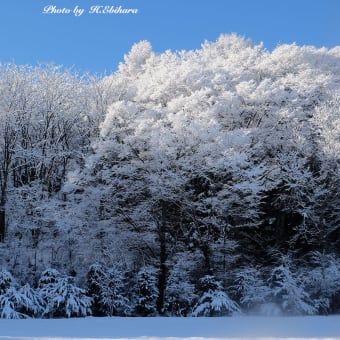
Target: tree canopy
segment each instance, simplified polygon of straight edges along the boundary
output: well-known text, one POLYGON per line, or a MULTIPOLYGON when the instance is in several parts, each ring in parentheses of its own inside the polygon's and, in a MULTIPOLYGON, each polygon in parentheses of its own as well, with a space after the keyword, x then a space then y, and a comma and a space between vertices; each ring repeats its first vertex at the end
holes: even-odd
MULTIPOLYGON (((59 289, 68 289, 79 297, 78 312, 68 309, 67 315, 86 315, 92 302, 94 311, 99 315, 217 315, 239 312, 307 314, 339 312, 340 263, 339 259, 340 239, 340 115, 339 111, 340 77, 340 47, 329 49, 310 46, 281 45, 271 52, 237 35, 220 35, 216 42, 204 42, 199 50, 155 53, 150 43, 145 40, 134 45, 114 74, 101 78, 83 77, 59 67, 0 65, 0 242, 0 263, 23 283, 36 284, 43 271, 52 267, 66 274, 59 289), (92 300, 84 295, 85 291, 73 285, 70 276, 87 291, 92 300), (204 281, 216 283, 216 288, 201 288, 204 281)), ((50 297, 49 314, 55 314, 55 297, 50 297)))

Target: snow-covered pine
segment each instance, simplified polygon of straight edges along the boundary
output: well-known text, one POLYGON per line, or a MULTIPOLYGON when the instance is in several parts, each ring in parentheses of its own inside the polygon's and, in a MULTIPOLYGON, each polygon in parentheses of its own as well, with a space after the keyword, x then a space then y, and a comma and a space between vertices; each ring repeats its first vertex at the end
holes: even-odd
POLYGON ((6 319, 18 319, 25 318, 28 316, 26 315, 21 313, 16 310, 15 301, 14 303, 16 291, 13 292, 13 288, 10 288, 7 293, 0 296, 0 317, 6 319))
POLYGON ((97 315, 106 315, 105 309, 103 305, 102 297, 104 289, 105 283, 108 281, 106 280, 107 274, 107 269, 101 265, 97 263, 91 265, 88 271, 87 276, 87 291, 88 295, 92 297, 93 301, 92 306, 93 313, 97 315))
POLYGON ((311 254, 311 261, 314 266, 311 268, 301 268, 300 273, 300 280, 305 288, 309 293, 318 312, 322 314, 328 314, 336 311, 336 296, 339 300, 340 292, 340 262, 334 254, 319 253, 318 251, 311 254), (334 302, 331 301, 335 298, 334 302))
POLYGON ((0 272, 0 317, 8 319, 17 319, 27 317, 26 315, 19 312, 18 303, 20 304, 20 295, 17 291, 15 287, 15 283, 12 275, 9 271, 2 269, 0 272))
POLYGON ((1 318, 12 319, 26 318, 33 317, 40 317, 45 307, 44 301, 37 290, 31 288, 29 284, 27 284, 17 289, 14 285, 9 287, 4 293, 0 295, 0 314, 1 318))
POLYGON ((138 272, 136 282, 133 294, 133 310, 136 315, 141 316, 155 316, 157 311, 156 306, 156 301, 158 296, 157 281, 157 271, 154 267, 150 266, 146 266, 141 268, 138 272))
POLYGON ((314 315, 317 311, 309 294, 299 279, 291 269, 291 262, 289 258, 284 257, 282 263, 271 270, 269 280, 271 287, 271 293, 273 301, 279 305, 284 313, 290 315, 314 315))
POLYGON ((45 309, 45 302, 43 298, 40 293, 39 289, 33 289, 29 284, 25 284, 25 285, 19 288, 17 292, 18 294, 17 302, 19 307, 20 312, 27 315, 31 317, 41 317, 41 316, 45 309))
POLYGON ((105 315, 114 316, 120 315, 121 316, 125 316, 130 314, 130 307, 128 298, 125 296, 123 276, 121 272, 117 270, 111 269, 106 274, 105 280, 101 290, 100 301, 105 311, 105 315))
POLYGON ((199 283, 202 294, 198 300, 194 309, 191 316, 219 316, 240 314, 241 310, 237 303, 231 299, 227 293, 223 289, 221 282, 217 281, 213 276, 207 275, 201 278, 199 283))
POLYGON ((191 312, 195 302, 198 298, 195 291, 195 285, 194 283, 195 279, 194 271, 199 262, 203 260, 202 256, 197 256, 197 254, 190 252, 182 252, 173 258, 173 263, 168 263, 169 273, 167 280, 167 288, 165 292, 165 310, 167 314, 175 316, 188 316, 191 312))
POLYGON ((123 315, 125 316, 130 314, 130 305, 125 285, 123 273, 117 269, 108 269, 99 264, 94 264, 90 266, 87 276, 87 287, 88 285, 87 293, 93 298, 92 309, 96 315, 108 315, 106 316, 123 315))
POLYGON ((270 301, 271 289, 265 281, 263 272, 260 268, 250 267, 245 268, 236 270, 235 277, 235 282, 232 288, 234 291, 236 296, 238 296, 241 306, 250 311, 254 313, 258 312, 258 307, 270 301))
POLYGON ((6 293, 9 288, 13 285, 14 285, 14 280, 12 275, 9 271, 2 269, 0 272, 0 295, 2 295, 6 293))
POLYGON ((78 287, 73 284, 73 278, 69 277, 63 277, 56 269, 51 269, 44 272, 40 280, 40 293, 46 304, 43 313, 43 317, 77 317, 86 316, 91 314, 91 309, 92 299, 86 295, 86 291, 78 287))

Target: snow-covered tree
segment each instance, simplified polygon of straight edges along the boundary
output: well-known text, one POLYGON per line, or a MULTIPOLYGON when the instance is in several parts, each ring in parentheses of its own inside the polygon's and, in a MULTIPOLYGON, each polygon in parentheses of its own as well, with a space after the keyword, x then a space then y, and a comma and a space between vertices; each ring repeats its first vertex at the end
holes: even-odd
POLYGON ((14 285, 14 281, 13 277, 9 271, 2 269, 0 272, 0 295, 5 294, 8 289, 12 286, 14 285))
POLYGON ((316 313, 316 309, 310 296, 301 282, 291 268, 291 263, 290 258, 284 257, 282 263, 271 270, 269 280, 271 288, 271 293, 274 300, 281 308, 284 313, 294 315, 305 314, 310 315, 316 313))
POLYGON ((124 283, 122 273, 117 270, 112 270, 112 269, 108 271, 106 276, 106 280, 102 288, 101 297, 101 302, 105 310, 107 315, 111 316, 116 315, 125 316, 123 315, 128 315, 130 311, 129 301, 125 295, 124 297, 124 283))
POLYGON ((0 295, 0 312, 1 318, 12 319, 17 319, 33 317, 40 317, 45 309, 45 303, 41 295, 40 296, 40 292, 30 287, 28 283, 22 287, 18 289, 14 287, 10 287, 5 294, 0 295))
POLYGON ((63 277, 56 269, 50 269, 43 272, 39 283, 40 293, 46 303, 46 306, 43 315, 50 317, 68 317, 66 318, 84 316, 91 314, 91 309, 92 299, 86 295, 86 291, 78 287, 73 284, 73 278, 69 277, 63 277))
POLYGON ((40 294, 38 290, 33 289, 29 284, 25 284, 25 285, 19 288, 12 276, 8 271, 2 270, 0 273, 0 317, 8 319, 15 319, 32 317, 40 317, 44 309, 44 301, 40 294))
POLYGON ((98 264, 91 265, 87 274, 87 292, 89 296, 93 299, 92 309, 94 315, 105 315, 105 313, 102 300, 102 296, 106 279, 106 274, 107 276, 106 270, 102 265, 98 264))
POLYGON ((172 260, 173 264, 169 264, 169 274, 167 280, 167 286, 165 294, 165 307, 166 313, 175 316, 185 316, 189 315, 197 297, 195 290, 195 276, 202 266, 204 261, 203 256, 200 252, 183 252, 177 254, 172 260))
POLYGON ((239 299, 241 306, 246 308, 248 310, 255 312, 257 307, 268 302, 271 290, 264 280, 263 273, 259 268, 252 267, 248 267, 236 271, 235 276, 235 283, 233 287, 236 295, 239 299))
POLYGON ((137 275, 136 285, 134 289, 133 295, 134 299, 133 307, 134 313, 139 316, 153 316, 156 314, 157 310, 156 302, 158 297, 157 280, 157 272, 155 268, 150 266, 148 266, 140 269, 137 275))
POLYGON ((223 289, 221 282, 218 281, 212 276, 207 275, 200 279, 199 283, 201 295, 192 313, 193 316, 214 316, 229 315, 238 314, 241 312, 240 308, 236 302, 232 300, 229 296, 223 289))
POLYGON ((32 288, 29 284, 25 284, 24 286, 20 287, 17 291, 16 303, 19 311, 23 314, 30 316, 36 317, 40 317, 44 311, 46 306, 45 307, 45 302, 43 298, 40 293, 39 289, 32 288))
POLYGON ((327 254, 318 252, 314 252, 312 255, 312 261, 313 267, 303 268, 301 271, 301 279, 306 289, 313 300, 315 306, 320 313, 325 314, 332 312, 336 312, 339 308, 339 299, 338 299, 340 287, 340 260, 333 254, 327 254))

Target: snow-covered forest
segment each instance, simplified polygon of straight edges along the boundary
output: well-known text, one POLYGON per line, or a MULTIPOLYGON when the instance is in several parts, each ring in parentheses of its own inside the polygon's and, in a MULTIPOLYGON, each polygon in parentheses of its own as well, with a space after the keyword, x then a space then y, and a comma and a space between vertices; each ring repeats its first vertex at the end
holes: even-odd
POLYGON ((52 65, 36 67, 0 64, 0 314, 1 318, 101 316, 211 316, 240 314, 285 315, 331 314, 340 312, 340 115, 339 111, 340 77, 340 47, 318 49, 312 46, 281 45, 271 52, 237 35, 223 35, 215 42, 205 42, 199 50, 156 54, 147 40, 134 44, 115 74, 103 77, 86 76, 52 65))

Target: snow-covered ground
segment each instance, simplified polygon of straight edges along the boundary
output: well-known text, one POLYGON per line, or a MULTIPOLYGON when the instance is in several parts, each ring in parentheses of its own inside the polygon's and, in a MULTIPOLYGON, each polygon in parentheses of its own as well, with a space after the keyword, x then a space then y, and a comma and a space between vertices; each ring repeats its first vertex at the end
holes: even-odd
POLYGON ((68 319, 44 319, 8 320, 0 319, 0 340, 67 339, 125 339, 145 338, 155 340, 160 338, 183 339, 236 339, 262 338, 271 339, 277 338, 302 339, 340 339, 340 316, 330 316, 326 317, 313 316, 309 317, 251 317, 197 318, 90 318, 68 319))

